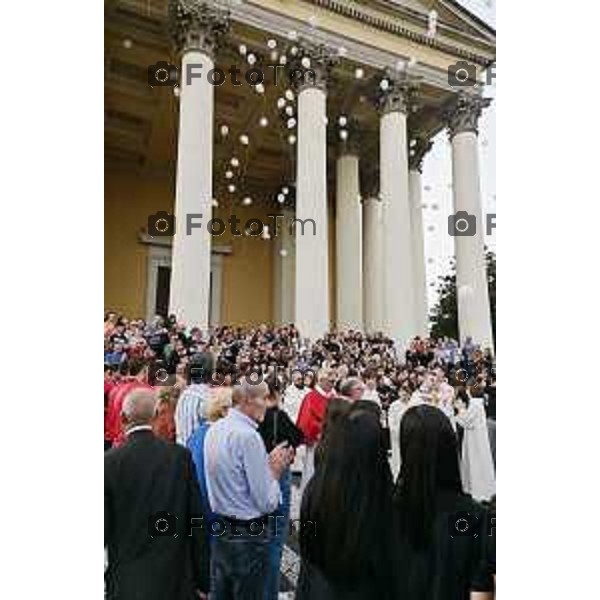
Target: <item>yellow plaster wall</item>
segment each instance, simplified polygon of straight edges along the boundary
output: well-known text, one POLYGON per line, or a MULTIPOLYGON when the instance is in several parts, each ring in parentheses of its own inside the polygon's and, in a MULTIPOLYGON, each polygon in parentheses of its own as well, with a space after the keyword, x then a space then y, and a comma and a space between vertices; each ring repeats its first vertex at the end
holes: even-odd
MULTIPOLYGON (((138 234, 141 228, 146 226, 148 215, 161 210, 172 212, 174 203, 172 186, 168 178, 144 176, 110 169, 105 176, 105 308, 119 311, 131 317, 145 317, 148 247, 139 241, 138 234)), ((234 325, 251 325, 263 322, 271 323, 273 316, 273 242, 251 237, 234 237, 228 231, 215 239, 212 244, 230 246, 233 252, 223 258, 223 304, 221 308, 222 322, 234 325)), ((271 211, 258 207, 235 207, 235 213, 243 223, 250 218, 258 218, 267 224, 271 222, 266 215, 271 211)), ((230 213, 230 208, 216 208, 214 216, 226 220, 230 213)))

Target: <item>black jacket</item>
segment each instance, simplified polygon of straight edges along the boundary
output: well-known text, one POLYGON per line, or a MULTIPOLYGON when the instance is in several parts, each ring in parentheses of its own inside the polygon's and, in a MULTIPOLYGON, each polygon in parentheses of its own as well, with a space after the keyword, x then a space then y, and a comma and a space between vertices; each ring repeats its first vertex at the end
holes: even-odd
POLYGON ((266 449, 268 453, 279 444, 286 441, 295 449, 303 442, 303 433, 292 421, 286 412, 278 407, 271 407, 266 410, 264 419, 259 426, 258 430, 265 444, 266 449))
POLYGON ((105 545, 108 550, 108 568, 105 575, 107 600, 186 600, 191 597, 194 589, 208 590, 208 558, 202 533, 198 528, 190 537, 190 518, 201 515, 199 490, 191 455, 184 447, 168 443, 146 430, 132 433, 124 445, 105 453, 105 545), (178 536, 160 536, 153 526, 156 519, 151 516, 160 512, 166 512, 176 517, 176 525, 170 516, 159 524, 167 528, 167 533, 173 534, 175 524, 178 536))

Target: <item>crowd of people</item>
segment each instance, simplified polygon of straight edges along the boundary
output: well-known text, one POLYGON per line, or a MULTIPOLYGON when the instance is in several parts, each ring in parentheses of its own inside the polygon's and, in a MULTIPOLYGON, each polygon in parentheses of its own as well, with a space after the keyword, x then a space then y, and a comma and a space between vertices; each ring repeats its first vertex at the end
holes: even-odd
POLYGON ((298 472, 301 501, 299 528, 301 568, 295 597, 301 600, 384 598, 433 599, 492 598, 495 576, 495 364, 491 349, 481 349, 469 339, 461 347, 454 339, 413 339, 402 353, 382 334, 368 335, 354 331, 331 333, 311 343, 292 325, 278 327, 189 329, 172 316, 147 322, 107 313, 104 324, 105 362, 105 516, 108 559, 106 582, 107 598, 137 598, 129 593, 141 578, 139 598, 277 599, 283 547, 288 536, 293 472, 298 472), (171 515, 190 535, 169 536, 171 515), (202 526, 189 526, 199 516, 202 526))

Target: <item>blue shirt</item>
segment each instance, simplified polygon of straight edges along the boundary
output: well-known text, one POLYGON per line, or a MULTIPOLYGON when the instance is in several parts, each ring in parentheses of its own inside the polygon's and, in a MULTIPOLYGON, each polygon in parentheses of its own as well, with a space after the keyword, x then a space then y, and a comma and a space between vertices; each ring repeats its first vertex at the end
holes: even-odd
POLYGON ((273 476, 269 466, 267 453, 262 439, 257 430, 258 425, 252 419, 233 407, 226 417, 218 421, 210 427, 206 435, 204 447, 204 463, 209 503, 215 513, 240 520, 252 520, 274 512, 280 501, 280 490, 279 483, 273 476))
POLYGON ((208 422, 203 422, 198 427, 188 441, 188 448, 191 452, 199 485, 203 515, 207 523, 212 523, 216 516, 211 510, 208 498, 204 465, 204 444, 206 435, 210 425, 208 422))

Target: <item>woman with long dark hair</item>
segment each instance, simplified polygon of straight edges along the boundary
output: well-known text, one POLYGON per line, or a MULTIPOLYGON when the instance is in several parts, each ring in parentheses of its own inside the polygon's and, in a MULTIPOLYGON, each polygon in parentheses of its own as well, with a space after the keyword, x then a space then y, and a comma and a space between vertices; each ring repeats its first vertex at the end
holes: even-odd
POLYGON ((392 477, 382 439, 382 429, 378 418, 372 411, 353 407, 339 418, 328 433, 327 449, 323 454, 321 463, 307 486, 302 500, 300 541, 301 567, 296 600, 383 600, 395 598, 394 573, 391 562, 392 477))
POLYGON ((402 417, 400 438, 401 468, 394 499, 397 522, 397 567, 399 588, 397 597, 403 600, 462 600, 492 598, 493 583, 490 579, 485 557, 488 514, 484 507, 462 491, 456 435, 447 416, 436 407, 423 404, 408 409, 402 417))

